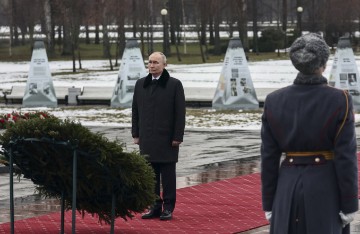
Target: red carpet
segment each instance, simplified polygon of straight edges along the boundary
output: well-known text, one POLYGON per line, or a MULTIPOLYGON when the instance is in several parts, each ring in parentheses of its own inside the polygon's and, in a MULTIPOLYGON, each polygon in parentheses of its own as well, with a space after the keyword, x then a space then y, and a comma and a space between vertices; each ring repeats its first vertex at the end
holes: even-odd
MULTIPOLYGON (((139 214, 131 220, 125 221, 120 218, 115 221, 115 233, 188 233, 233 233, 253 229, 267 224, 261 208, 260 181, 260 176, 258 173, 225 180, 189 187, 177 190, 177 203, 173 220, 169 221, 161 221, 157 219, 151 220, 142 220, 139 214)), ((15 222, 15 234, 25 234, 34 233, 38 234, 53 233, 59 233, 60 229, 60 212, 50 214, 27 219, 21 220, 15 222)), ((82 219, 80 214, 77 214, 76 227, 76 233, 110 233, 110 225, 100 225, 97 220, 89 215, 82 219)), ((71 233, 71 211, 66 213, 65 233, 71 233)), ((0 233, 5 234, 10 233, 10 223, 0 224, 0 233)))
MULTIPOLYGON (((131 220, 125 221, 120 218, 115 221, 115 233, 123 233, 127 234, 140 233, 161 233, 207 233, 234 233, 248 230, 263 226, 268 224, 264 217, 264 214, 261 208, 260 173, 242 176, 230 179, 198 185, 177 190, 177 203, 173 220, 169 221, 151 220, 142 220, 139 213, 131 220)), ((21 220, 15 222, 15 234, 24 234, 35 233, 33 234, 59 233, 60 229, 60 212, 58 212, 32 218, 21 220)), ((110 225, 100 225, 95 218, 88 215, 82 219, 80 214, 77 214, 76 227, 76 233, 86 234, 91 233, 91 234, 110 233, 110 225)), ((65 233, 71 233, 71 211, 66 213, 65 233)), ((0 224, 0 234, 5 234, 10 233, 10 223, 0 224)), ((358 156, 358 165, 360 161, 358 156)))

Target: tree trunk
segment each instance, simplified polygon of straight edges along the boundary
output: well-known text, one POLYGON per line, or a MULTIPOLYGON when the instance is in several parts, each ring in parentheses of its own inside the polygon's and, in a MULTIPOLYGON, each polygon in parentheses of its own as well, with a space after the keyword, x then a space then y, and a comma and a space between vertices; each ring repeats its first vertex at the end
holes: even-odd
POLYGON ((316 19, 315 12, 315 0, 312 0, 311 3, 310 19, 311 24, 310 29, 311 32, 316 32, 317 27, 315 19, 316 19))
POLYGON ((100 44, 99 30, 99 26, 98 22, 95 26, 95 44, 100 44))
POLYGON ((119 21, 118 28, 118 52, 119 56, 123 56, 122 55, 125 49, 126 41, 125 32, 124 23, 124 19, 123 17, 121 21, 119 21))
POLYGON ((184 35, 183 38, 184 50, 184 54, 187 54, 187 50, 186 37, 186 19, 184 5, 184 0, 180 0, 182 1, 182 17, 183 31, 184 35))
POLYGON ((153 4, 153 0, 150 0, 149 3, 150 14, 149 15, 148 32, 148 55, 149 55, 154 52, 154 46, 153 33, 154 19, 153 4))
POLYGON ((50 0, 44 0, 44 4, 45 22, 46 26, 47 44, 47 48, 50 56, 52 56, 54 52, 54 47, 52 39, 53 29, 52 24, 51 5, 50 0))
POLYGON ((13 1, 10 1, 10 7, 9 5, 10 11, 10 15, 9 19, 10 17, 9 34, 10 32, 9 41, 9 56, 12 57, 12 48, 14 44, 13 39, 14 32, 13 31, 14 22, 13 9, 13 1))
POLYGON ((79 65, 79 69, 82 69, 82 63, 80 50, 78 48, 78 59, 79 65))
POLYGON ((72 44, 72 50, 71 48, 72 55, 73 69, 73 73, 77 72, 76 71, 76 62, 75 51, 74 44, 72 44))
POLYGON ((180 31, 181 13, 181 4, 180 0, 170 0, 169 2, 168 0, 170 13, 169 15, 170 17, 170 32, 171 44, 174 45, 175 45, 180 42, 176 42, 179 38, 177 37, 177 33, 175 33, 180 31))
MULTIPOLYGON (((257 12, 257 0, 253 0, 253 32, 253 48, 254 52, 258 55, 259 51, 258 50, 258 37, 257 33, 258 33, 257 23, 258 19, 257 12)), ((283 0, 286 1, 288 0, 283 0)))
POLYGON ((221 14, 220 9, 216 9, 214 13, 214 31, 215 35, 214 40, 214 54, 216 55, 220 55, 221 53, 221 48, 220 31, 220 25, 219 27, 221 20, 221 14))
POLYGON ((133 12, 132 10, 133 20, 133 37, 136 38, 137 30, 137 18, 138 18, 136 13, 137 11, 137 0, 133 0, 132 2, 133 12))
POLYGON ((214 33, 214 25, 212 16, 210 16, 209 19, 209 43, 210 45, 214 45, 215 44, 214 33))
MULTIPOLYGON (((207 29, 206 31, 208 16, 208 12, 209 10, 206 4, 205 4, 201 6, 201 14, 200 18, 201 22, 200 27, 201 32, 200 37, 200 43, 203 45, 205 45, 206 41, 206 35, 207 29)), ((203 0, 202 3, 205 3, 203 0)))
POLYGON ((233 21, 232 23, 231 19, 228 20, 229 30, 229 38, 232 38, 233 36, 233 30, 234 32, 233 25, 233 21))
MULTIPOLYGON (((178 46, 180 42, 178 41, 180 40, 176 40, 176 44, 175 44, 177 56, 179 62, 181 62, 182 61, 180 55, 179 49, 178 46)), ((178 34, 177 37, 180 38, 180 34, 179 36, 180 32, 178 30, 178 34)))
POLYGON ((106 23, 104 22, 102 26, 103 30, 102 29, 103 35, 103 57, 106 58, 110 57, 110 44, 108 35, 108 31, 106 23))
POLYGON ((86 36, 85 41, 86 44, 90 44, 89 28, 89 27, 87 24, 85 27, 85 32, 86 36))
POLYGON ((11 0, 12 2, 12 16, 13 20, 12 18, 13 24, 13 41, 12 45, 15 46, 19 45, 19 39, 18 26, 16 21, 17 15, 17 7, 16 0, 11 0))
POLYGON ((64 19, 63 34, 63 42, 62 55, 72 55, 73 53, 72 49, 73 51, 71 32, 71 12, 70 8, 66 7, 64 11, 64 16, 63 14, 64 19))
POLYGON ((62 37, 63 29, 62 31, 63 26, 61 25, 59 25, 57 31, 58 37, 57 44, 60 45, 62 44, 62 40, 63 36, 62 37))
POLYGON ((34 43, 34 36, 33 38, 34 32, 34 26, 29 26, 29 33, 30 45, 33 45, 34 43))
POLYGON ((238 15, 238 24, 239 36, 242 43, 245 51, 248 50, 249 46, 248 47, 247 26, 246 7, 247 8, 245 0, 239 0, 241 1, 237 1, 238 15))
POLYGON ((284 41, 285 55, 287 52, 286 50, 287 46, 287 34, 286 36, 287 30, 287 0, 283 0, 282 11, 282 30, 284 34, 284 41))
POLYGON ((201 35, 199 29, 198 32, 198 38, 200 50, 202 61, 204 64, 206 61, 205 56, 202 45, 201 40, 201 35))
POLYGON ((144 25, 144 23, 143 21, 140 25, 142 26, 139 28, 140 34, 140 40, 141 48, 141 52, 144 56, 145 53, 145 49, 144 36, 144 29, 142 25, 144 25))
POLYGON ((110 70, 113 70, 113 68, 111 54, 111 47, 109 38, 108 33, 108 27, 107 29, 108 21, 107 10, 107 6, 105 2, 107 0, 102 0, 102 15, 103 41, 103 57, 109 59, 110 66, 110 70))
POLYGON ((117 17, 116 15, 117 31, 117 37, 115 62, 115 66, 118 66, 118 59, 121 58, 125 48, 125 40, 126 42, 125 33, 125 27, 124 29, 125 21, 125 16, 123 8, 123 1, 116 1, 116 9, 117 17))

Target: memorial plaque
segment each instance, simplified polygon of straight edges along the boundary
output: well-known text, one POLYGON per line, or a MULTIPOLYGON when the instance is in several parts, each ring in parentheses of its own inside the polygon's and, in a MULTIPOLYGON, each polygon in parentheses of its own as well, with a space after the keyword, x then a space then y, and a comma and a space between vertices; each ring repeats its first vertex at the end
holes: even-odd
POLYGON ((218 85, 216 89, 212 104, 212 107, 216 109, 259 109, 259 103, 256 94, 251 77, 247 62, 246 57, 240 38, 234 38, 230 40, 225 57, 224 62, 220 76, 218 85))
POLYGON ((349 37, 340 37, 335 54, 333 63, 330 74, 329 81, 329 85, 340 89, 347 90, 352 96, 354 108, 356 110, 360 110, 360 89, 359 74, 355 58, 349 37))
POLYGON ((145 77, 148 73, 144 63, 140 49, 136 39, 129 39, 126 44, 126 46, 121 60, 121 64, 119 69, 118 76, 113 93, 111 100, 111 107, 129 108, 132 104, 132 99, 136 81, 141 77, 145 77))
POLYGON ((50 71, 49 64, 44 43, 43 41, 36 41, 34 44, 28 77, 22 104, 23 107, 57 107, 57 100, 54 88, 50 71))

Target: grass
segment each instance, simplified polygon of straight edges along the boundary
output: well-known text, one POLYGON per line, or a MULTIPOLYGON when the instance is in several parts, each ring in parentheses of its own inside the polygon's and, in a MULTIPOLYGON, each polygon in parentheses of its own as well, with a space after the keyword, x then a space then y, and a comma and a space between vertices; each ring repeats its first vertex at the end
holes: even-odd
MULTIPOLYGON (((168 64, 198 64, 203 63, 201 55, 200 48, 198 43, 186 43, 186 55, 184 52, 184 46, 182 43, 178 48, 180 59, 178 58, 175 45, 171 45, 171 54, 168 58, 168 64)), ((15 61, 30 61, 32 52, 30 44, 22 45, 11 48, 11 55, 10 57, 9 43, 2 41, 0 44, 0 61, 4 61, 8 62, 15 61)), ((80 54, 82 60, 107 59, 103 57, 103 49, 102 44, 90 44, 80 43, 80 54)), ((288 54, 280 54, 280 56, 275 52, 273 53, 261 53, 257 54, 253 53, 246 53, 250 61, 260 61, 274 59, 288 59, 288 54)), ((54 55, 48 55, 49 61, 60 60, 72 60, 71 54, 66 56, 61 55, 61 47, 56 44, 54 55)), ((222 62, 225 55, 225 50, 222 54, 218 55, 209 54, 205 55, 205 62, 207 63, 222 62)), ((147 59, 148 53, 148 48, 146 43, 143 45, 139 44, 145 60, 147 59)), ((162 51, 162 43, 155 43, 153 47, 155 51, 162 51)), ((115 59, 115 54, 116 46, 112 44, 111 51, 113 62, 115 59)), ((223 44, 223 48, 226 48, 228 41, 224 39, 223 44)), ((212 50, 214 46, 209 46, 208 49, 212 50)), ((203 46, 204 54, 205 52, 205 46, 203 46)), ((122 54, 118 56, 121 58, 122 54)))
MULTIPOLYGON (((171 54, 168 58, 168 64, 199 64, 203 63, 201 55, 200 48, 198 43, 186 43, 186 55, 184 52, 184 46, 182 42, 178 47, 180 59, 178 58, 175 45, 171 45, 171 54)), ((8 62, 15 61, 29 61, 31 58, 31 45, 29 44, 12 47, 10 57, 9 43, 5 40, 0 40, 0 61, 4 61, 8 62)), ((80 51, 81 59, 85 60, 102 59, 108 59, 103 56, 103 44, 90 44, 80 43, 80 51)), ((268 53, 262 52, 258 53, 246 52, 246 55, 250 61, 260 61, 284 59, 289 59, 288 53, 281 52, 283 53, 272 52, 268 53)), ((205 62, 207 63, 222 62, 224 58, 226 50, 229 40, 223 38, 222 43, 223 54, 217 55, 209 53, 205 56, 205 62)), ((70 55, 65 56, 61 54, 61 45, 55 45, 55 52, 52 56, 48 54, 49 61, 60 60, 72 60, 72 56, 70 55)), ((148 58, 148 46, 146 42, 138 44, 145 60, 148 58)), ((162 43, 154 43, 153 48, 154 51, 162 51, 163 47, 162 43)), ((115 61, 115 52, 116 48, 115 44, 112 44, 111 49, 112 60, 115 61)), ((359 48, 355 48, 354 53, 358 55, 360 54, 359 48)), ((213 50, 213 46, 209 45, 207 50, 211 51, 213 50)), ((206 51, 205 45, 203 46, 204 54, 206 51)), ((122 55, 118 55, 119 59, 120 59, 122 55)), ((333 54, 336 51, 332 50, 333 54)), ((78 55, 76 51, 76 56, 78 55)))

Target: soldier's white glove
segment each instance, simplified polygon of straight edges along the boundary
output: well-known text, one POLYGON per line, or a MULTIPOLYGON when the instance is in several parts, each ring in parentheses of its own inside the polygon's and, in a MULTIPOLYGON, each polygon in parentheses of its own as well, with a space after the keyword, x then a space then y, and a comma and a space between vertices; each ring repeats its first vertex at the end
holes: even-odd
POLYGON ((343 224, 343 228, 344 227, 354 220, 356 213, 357 212, 346 214, 344 214, 341 210, 339 214, 340 216, 343 224))
POLYGON ((266 220, 270 222, 271 220, 272 215, 272 211, 265 211, 265 216, 266 220))

